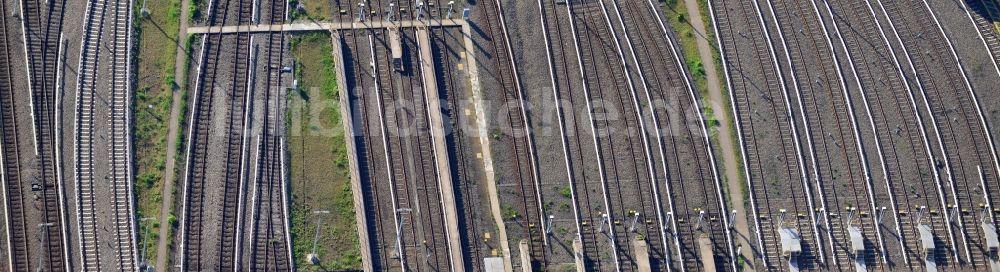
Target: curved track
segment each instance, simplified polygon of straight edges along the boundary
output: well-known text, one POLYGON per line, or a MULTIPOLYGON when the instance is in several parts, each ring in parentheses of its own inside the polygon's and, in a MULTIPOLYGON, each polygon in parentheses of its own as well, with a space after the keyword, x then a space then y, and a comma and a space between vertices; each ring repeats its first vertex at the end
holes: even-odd
POLYGON ((77 213, 80 239, 80 251, 83 269, 88 271, 111 270, 125 271, 138 269, 133 212, 131 161, 131 53, 131 3, 100 0, 89 2, 84 30, 85 35, 81 54, 77 96, 75 146, 76 165, 75 169, 78 209, 77 213), (101 172, 111 172, 106 177, 112 185, 109 196, 96 187, 101 172), (111 225, 114 230, 114 236, 109 238, 99 236, 98 225, 111 225), (114 246, 100 250, 101 238, 114 240, 114 246), (95 136, 105 129, 110 130, 110 137, 99 137, 100 141, 95 141, 95 136), (110 104, 94 105, 99 97, 110 97, 110 104), (110 40, 112 51, 102 50, 106 40, 110 40), (95 157, 95 149, 99 155, 106 150, 108 158, 95 157), (97 203, 106 201, 105 197, 110 197, 110 207, 97 203), (111 214, 110 218, 104 218, 101 214, 111 214), (102 260, 101 253, 110 254, 102 260))
POLYGON ((996 153, 993 149, 992 140, 986 131, 980 108, 968 80, 951 44, 934 15, 924 1, 880 1, 879 5, 896 37, 903 46, 903 53, 910 64, 920 89, 923 106, 930 116, 931 126, 935 132, 938 147, 941 151, 952 205, 946 214, 950 217, 957 217, 956 235, 964 242, 954 256, 959 262, 977 269, 986 269, 990 252, 985 247, 985 235, 979 226, 982 221, 995 223, 993 212, 982 212, 984 207, 997 207, 991 198, 998 196, 1000 188, 988 185, 996 183, 996 153))
POLYGON ((710 9, 722 51, 722 56, 729 88, 733 94, 731 98, 737 123, 737 132, 742 140, 740 146, 745 164, 744 171, 747 176, 756 237, 758 242, 756 255, 764 260, 757 268, 771 270, 788 269, 788 265, 795 265, 802 269, 815 268, 824 258, 824 251, 820 245, 811 192, 803 162, 803 156, 784 78, 769 38, 770 34, 757 14, 762 12, 756 2, 746 1, 710 1, 710 9), (778 231, 784 227, 789 227, 797 231, 801 239, 802 252, 789 261, 782 255, 778 231), (775 131, 778 135, 769 135, 775 131))
POLYGON ((813 174, 819 194, 825 231, 832 262, 828 267, 839 269, 854 269, 856 260, 860 265, 876 266, 876 255, 883 250, 882 234, 872 216, 878 213, 872 193, 868 163, 865 159, 851 99, 847 92, 838 57, 832 50, 825 23, 818 15, 816 6, 798 1, 771 0, 766 3, 779 25, 779 36, 795 85, 794 89, 808 144, 813 174), (865 250, 860 257, 853 251, 849 232, 852 227, 861 233, 865 250))

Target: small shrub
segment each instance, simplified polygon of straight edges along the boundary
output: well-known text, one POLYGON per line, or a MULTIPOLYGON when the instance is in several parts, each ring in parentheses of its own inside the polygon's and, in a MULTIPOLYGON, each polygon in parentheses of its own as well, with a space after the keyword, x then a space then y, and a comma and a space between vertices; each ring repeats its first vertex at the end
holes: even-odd
POLYGON ((559 192, 560 195, 566 198, 572 198, 572 191, 570 187, 563 187, 559 192))

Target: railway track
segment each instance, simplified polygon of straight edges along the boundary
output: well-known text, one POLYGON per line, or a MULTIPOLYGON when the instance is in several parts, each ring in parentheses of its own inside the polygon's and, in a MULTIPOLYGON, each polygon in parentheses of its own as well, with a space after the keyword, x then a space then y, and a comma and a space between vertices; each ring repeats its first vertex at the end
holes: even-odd
MULTIPOLYGON (((829 2, 824 2, 823 10, 831 16, 833 28, 840 46, 847 52, 847 60, 854 78, 873 134, 874 145, 877 151, 884 186, 874 186, 873 193, 881 201, 880 213, 884 214, 887 206, 891 208, 891 216, 883 216, 876 218, 887 232, 889 237, 896 237, 895 241, 889 242, 884 240, 886 245, 882 254, 884 264, 889 267, 899 267, 901 262, 904 266, 910 262, 904 248, 916 248, 917 230, 913 221, 902 216, 908 208, 910 195, 903 190, 902 175, 910 174, 902 170, 902 164, 907 163, 919 168, 922 156, 912 153, 919 153, 921 149, 909 149, 911 160, 906 160, 907 154, 899 155, 902 150, 898 148, 889 124, 893 122, 890 118, 894 116, 900 116, 906 124, 914 124, 906 128, 919 127, 919 123, 914 118, 920 117, 913 114, 906 114, 909 107, 901 106, 900 99, 906 99, 906 82, 897 72, 898 63, 890 63, 872 53, 891 55, 887 51, 891 49, 876 43, 864 43, 860 40, 869 38, 855 36, 861 34, 880 36, 873 20, 863 18, 865 14, 869 14, 864 2, 847 2, 845 17, 834 16, 829 2), (891 97, 895 106, 887 113, 881 99, 891 97), (845 33, 840 31, 841 25, 861 31, 845 33), (876 88, 886 89, 890 92, 876 92, 873 97, 869 91, 876 88), (854 21, 858 25, 851 25, 846 19, 861 17, 863 19, 854 21), (892 226, 891 230, 884 226, 892 226)), ((907 129, 907 139, 910 147, 923 143, 916 133, 907 129)), ((897 130, 896 136, 900 135, 901 130, 897 130)), ((927 200, 930 204, 935 201, 927 200)))
MULTIPOLYGON (((540 270, 546 263, 548 237, 544 234, 541 198, 532 132, 526 118, 524 93, 512 54, 508 31, 500 0, 488 0, 477 3, 476 8, 482 11, 484 34, 489 43, 483 47, 484 55, 491 57, 492 67, 488 68, 495 76, 503 93, 499 101, 506 109, 506 120, 500 124, 515 135, 503 139, 513 146, 512 164, 515 200, 501 200, 501 202, 512 203, 518 215, 516 220, 506 222, 510 239, 522 239, 528 243, 532 270, 540 270)), ((511 249, 511 260, 520 260, 519 251, 511 249)), ((516 244, 520 241, 514 240, 512 244, 516 244)), ((497 184, 502 187, 508 184, 497 184)))
POLYGON ((25 224, 24 229, 37 228, 40 248, 35 253, 41 253, 40 260, 37 268, 49 270, 70 270, 68 238, 66 234, 62 184, 59 143, 61 134, 60 119, 60 111, 56 101, 60 101, 62 70, 65 43, 62 42, 62 19, 65 2, 61 1, 50 2, 21 0, 22 29, 28 73, 28 85, 31 96, 31 109, 33 124, 35 152, 37 159, 31 167, 37 171, 33 177, 29 177, 32 194, 37 202, 33 204, 38 210, 29 212, 25 224), (26 225, 34 223, 38 225, 26 225))
POLYGON ((832 49, 824 22, 817 12, 816 6, 797 2, 777 0, 765 2, 779 26, 779 37, 789 65, 800 112, 809 149, 813 173, 819 193, 825 231, 832 257, 830 266, 839 269, 850 269, 856 267, 877 267, 877 253, 882 252, 884 245, 881 232, 872 217, 877 212, 870 182, 870 173, 856 123, 851 97, 847 95, 844 77, 838 65, 839 59, 832 49), (862 236, 862 252, 854 252, 855 245, 851 245, 851 230, 862 236), (782 33, 795 33, 797 28, 799 35, 785 35, 782 33), (839 186, 838 179, 846 181, 839 186))
MULTIPOLYGON (((347 61, 345 69, 353 71, 353 76, 347 78, 347 86, 360 105, 355 108, 363 118, 359 119, 363 128, 363 143, 358 145, 358 160, 365 168, 361 176, 365 194, 366 209, 372 211, 369 216, 370 227, 375 228, 369 231, 370 239, 375 246, 372 253, 374 270, 401 269, 412 269, 409 264, 415 254, 404 248, 404 244, 415 244, 417 239, 412 225, 416 223, 411 213, 401 211, 412 211, 411 197, 405 188, 397 188, 406 184, 397 184, 405 180, 400 168, 393 165, 396 158, 390 158, 389 128, 386 124, 383 102, 379 71, 392 71, 385 63, 377 60, 374 39, 375 32, 371 30, 349 30, 341 32, 345 45, 343 49, 352 55, 344 60, 347 61)), ((368 14, 364 6, 356 6, 352 3, 338 3, 342 10, 340 16, 342 21, 355 20, 353 16, 362 12, 368 14)))
MULTIPOLYGON (((284 154, 286 155, 283 135, 284 131, 281 121, 284 111, 284 99, 276 99, 286 96, 279 88, 282 84, 282 60, 284 56, 285 34, 278 32, 268 32, 266 40, 264 74, 266 84, 264 109, 263 132, 258 138, 256 166, 253 178, 253 195, 250 226, 250 258, 246 267, 253 271, 294 271, 289 228, 287 190, 284 154)), ((287 20, 286 1, 270 1, 270 6, 267 10, 267 24, 280 24, 287 20)), ((250 65, 252 70, 258 65, 250 65)))
MULTIPOLYGON (((670 184, 660 195, 669 195, 671 220, 678 220, 672 239, 680 255, 676 266, 682 270, 705 270, 698 254, 697 241, 702 235, 709 237, 712 245, 712 258, 719 269, 736 269, 732 258, 733 250, 728 214, 723 197, 713 152, 709 143, 707 129, 697 105, 699 101, 677 53, 672 33, 668 31, 652 1, 625 0, 611 2, 622 26, 627 44, 648 105, 663 103, 670 105, 681 105, 681 111, 690 114, 694 111, 696 116, 675 117, 660 107, 652 117, 660 157, 664 159, 663 176, 670 184), (684 162, 694 162, 694 166, 682 167, 684 162), (690 123, 689 118, 697 118, 697 124, 690 123)), ((665 241, 663 248, 671 248, 665 241)))
POLYGON ((409 180, 409 175, 417 175, 408 172, 404 165, 403 148, 397 119, 393 118, 398 112, 394 108, 391 115, 385 110, 391 102, 387 102, 384 93, 390 92, 390 98, 394 98, 397 91, 391 78, 385 71, 392 71, 391 64, 387 63, 390 58, 385 49, 380 50, 375 45, 375 35, 381 31, 375 31, 368 36, 373 74, 376 79, 374 89, 378 102, 377 110, 380 114, 380 121, 383 128, 383 145, 386 149, 386 154, 393 154, 397 156, 387 156, 386 169, 391 169, 387 178, 393 181, 391 185, 392 199, 396 205, 391 212, 395 213, 398 217, 395 235, 397 242, 395 250, 399 257, 399 267, 403 269, 421 270, 417 257, 421 255, 417 247, 418 241, 423 238, 421 233, 416 229, 416 225, 423 224, 420 217, 414 215, 413 211, 420 205, 411 190, 412 184, 409 180), (406 215, 397 215, 401 213, 406 215))
POLYGON ((294 271, 294 264, 291 258, 291 251, 286 223, 288 219, 286 215, 285 180, 282 137, 271 135, 266 135, 258 138, 258 156, 256 160, 256 172, 254 176, 255 189, 254 194, 251 242, 253 251, 247 266, 251 271, 294 271))
POLYGON ((601 102, 601 107, 596 109, 592 104, 588 104, 589 111, 596 115, 622 116, 625 120, 612 122, 607 119, 590 123, 595 136, 595 146, 597 153, 599 171, 603 173, 602 186, 608 206, 600 226, 601 230, 607 229, 615 252, 616 269, 625 270, 639 269, 633 254, 633 240, 649 240, 649 265, 655 269, 665 268, 667 261, 665 235, 661 207, 654 181, 656 176, 645 127, 639 109, 639 97, 636 93, 631 73, 626 68, 627 62, 607 8, 602 1, 578 3, 568 3, 571 23, 576 30, 575 37, 585 86, 584 91, 591 98, 587 101, 612 101, 610 108, 601 102), (621 60, 620 65, 613 64, 606 70, 599 69, 602 63, 614 63, 616 58, 621 60), (627 86, 614 82, 627 81, 627 86), (612 159, 605 161, 601 156, 612 159))
MULTIPOLYGON (((366 208, 369 212, 368 221, 374 223, 369 225, 369 233, 375 252, 372 252, 374 270, 384 270, 394 266, 391 261, 393 255, 389 252, 394 252, 398 245, 395 239, 399 218, 395 212, 398 205, 391 185, 394 181, 388 178, 392 176, 388 167, 388 150, 384 140, 385 128, 382 124, 381 111, 376 109, 382 107, 369 106, 377 101, 366 96, 369 90, 375 92, 375 88, 370 86, 375 77, 374 70, 371 66, 359 65, 364 56, 372 53, 369 46, 358 46, 359 40, 368 41, 365 31, 352 31, 341 31, 342 42, 350 45, 341 47, 351 56, 345 58, 345 71, 352 71, 353 76, 346 77, 348 87, 352 97, 359 97, 354 101, 360 101, 360 106, 354 109, 362 118, 357 119, 358 126, 362 127, 362 143, 358 144, 358 158, 362 171, 361 175, 362 180, 367 181, 362 183, 366 208), (377 134, 379 141, 372 140, 377 134), (384 194, 390 195, 387 202, 384 194)), ((400 255, 394 255, 400 260, 406 260, 400 255)))
MULTIPOLYGON (((436 78, 439 91, 448 104, 443 110, 442 114, 445 120, 450 120, 452 125, 445 124, 446 128, 451 128, 445 137, 451 159, 452 174, 458 186, 457 195, 459 195, 456 209, 461 213, 459 217, 459 225, 464 226, 462 244, 465 260, 464 265, 467 269, 476 271, 486 269, 483 259, 490 256, 489 249, 496 248, 482 237, 485 233, 490 232, 490 227, 482 221, 484 217, 483 212, 488 211, 488 207, 483 207, 483 191, 478 183, 480 172, 473 163, 474 159, 469 154, 470 139, 471 135, 466 135, 466 127, 459 124, 467 124, 472 123, 465 117, 461 117, 460 110, 464 104, 460 97, 464 98, 467 92, 465 88, 467 78, 461 74, 456 74, 453 67, 460 67, 464 59, 456 54, 464 52, 464 48, 453 48, 456 44, 461 42, 461 32, 456 29, 437 28, 430 31, 435 69, 439 74, 436 78)), ((447 14, 446 6, 439 6, 437 14, 447 14)))
POLYGON ((968 16, 979 32, 979 36, 990 55, 994 67, 1000 75, 1000 3, 990 0, 972 0, 968 1, 959 1, 968 16))
MULTIPOLYGON (((0 52, 0 181, 2 185, 5 230, 6 238, 6 247, 8 256, 5 263, 9 271, 31 271, 32 256, 28 246, 29 237, 26 213, 24 178, 21 174, 20 149, 18 138, 18 130, 15 101, 14 83, 12 77, 11 51, 9 47, 7 18, 3 15, 0 19, 0 40, 0 48, 3 48, 0 52)), ((3 1, 0 5, 0 12, 7 14, 7 3, 3 1)))
MULTIPOLYGON (((404 167, 403 172, 407 174, 407 191, 418 206, 414 210, 418 221, 414 221, 412 226, 419 235, 424 248, 415 243, 411 246, 424 257, 424 262, 419 270, 425 271, 458 270, 462 264, 452 263, 450 257, 452 250, 461 250, 451 248, 447 241, 446 223, 444 217, 445 210, 438 177, 449 173, 438 173, 435 156, 448 156, 444 154, 436 154, 432 148, 433 144, 431 137, 429 111, 423 89, 426 83, 422 81, 424 71, 418 67, 418 48, 415 29, 399 30, 403 54, 402 65, 403 69, 401 73, 380 73, 386 77, 385 83, 389 92, 380 94, 390 96, 391 106, 385 109, 395 108, 387 124, 396 129, 396 133, 390 133, 397 142, 397 150, 402 150, 406 156, 397 161, 397 165, 404 167), (408 104, 413 106, 399 107, 408 104)), ((385 39, 376 39, 376 55, 383 53, 377 60, 384 63, 386 68, 391 67, 392 63, 389 40, 385 39)), ((387 32, 383 37, 390 37, 387 32)))
MULTIPOLYGON (((594 223, 599 222, 600 214, 589 196, 593 192, 588 188, 601 180, 601 173, 592 167, 587 167, 587 162, 596 156, 595 146, 586 144, 587 140, 584 136, 591 124, 578 121, 590 117, 590 110, 586 116, 578 116, 580 111, 574 108, 564 111, 562 107, 557 107, 557 111, 564 158, 567 162, 566 169, 568 177, 567 181, 568 195, 572 202, 572 210, 561 213, 551 210, 546 212, 551 216, 562 218, 573 218, 573 226, 576 231, 571 238, 574 244, 579 243, 583 254, 575 257, 583 259, 585 266, 593 268, 602 267, 600 254, 598 233, 594 223)), ((572 67, 579 64, 575 47, 574 30, 564 22, 570 20, 569 9, 561 9, 555 1, 538 1, 543 34, 545 38, 551 81, 553 88, 553 96, 556 101, 569 101, 571 105, 585 105, 584 97, 573 91, 583 89, 582 73, 572 67)), ((602 198, 596 206, 601 207, 605 206, 602 198)), ((562 197, 566 197, 566 193, 562 193, 562 197)))
POLYGON ((723 52, 722 56, 728 84, 734 94, 731 98, 737 123, 737 133, 742 140, 740 146, 745 162, 744 169, 750 184, 750 200, 754 215, 754 228, 763 261, 758 269, 778 270, 787 265, 805 269, 813 268, 825 259, 823 249, 820 245, 812 198, 803 162, 803 156, 789 101, 783 74, 780 70, 774 50, 769 39, 770 35, 761 18, 750 14, 760 14, 761 10, 755 1, 752 6, 746 1, 720 1, 722 5, 710 4, 713 20, 723 52), (786 260, 780 243, 779 232, 793 230, 801 240, 801 252, 789 252, 796 255, 786 260), (750 52, 745 52, 736 45, 750 43, 750 52), (769 145, 782 147, 780 151, 767 150, 769 145), (777 131, 780 135, 776 137, 765 135, 770 131, 777 131), (795 184, 795 180, 801 180, 801 186, 795 184), (741 26, 748 28, 744 33, 741 26), (741 14, 731 14, 735 10, 741 14), (759 18, 755 22, 751 17, 759 18))
MULTIPOLYGON (((597 177, 592 180, 585 180, 586 193, 580 194, 583 198, 578 201, 585 202, 586 206, 594 208, 587 215, 581 219, 590 226, 586 231, 588 235, 581 235, 581 242, 583 246, 585 267, 602 270, 621 270, 622 251, 616 241, 615 227, 606 228, 611 216, 611 205, 621 203, 612 203, 608 191, 607 173, 601 155, 602 151, 598 141, 596 123, 593 117, 595 111, 591 103, 594 99, 586 82, 594 79, 592 74, 588 79, 588 74, 584 68, 585 50, 581 50, 581 38, 588 36, 578 34, 586 30, 581 30, 576 21, 579 17, 574 14, 573 3, 567 2, 566 9, 567 19, 570 23, 570 34, 572 38, 575 51, 586 103, 590 130, 593 142, 596 162, 598 166, 597 177), (612 256, 609 264, 606 256, 599 247, 610 248, 610 252, 605 253, 612 256), (592 196, 597 190, 591 187, 596 181, 600 186, 600 195, 592 196)), ((611 128, 605 128, 604 132, 606 135, 611 128)), ((590 9, 594 9, 592 1, 590 9)), ((592 50, 588 52, 592 55, 592 50)))
POLYGON ((931 148, 923 118, 917 110, 918 106, 914 93, 917 84, 907 84, 908 77, 895 67, 902 67, 889 44, 888 35, 881 31, 878 21, 874 20, 875 12, 867 3, 847 3, 858 13, 854 16, 872 16, 867 19, 857 20, 870 36, 881 37, 885 44, 874 44, 862 42, 852 34, 841 42, 853 58, 864 58, 857 61, 851 60, 852 65, 858 72, 858 84, 867 89, 890 87, 891 92, 861 92, 877 142, 886 142, 877 145, 882 164, 890 166, 884 169, 886 186, 892 193, 884 192, 892 201, 895 217, 888 219, 896 219, 896 232, 903 249, 899 257, 903 265, 915 270, 930 265, 949 265, 948 254, 957 250, 952 231, 942 213, 946 200, 931 148), (919 237, 915 227, 920 224, 930 225, 935 235, 935 244, 938 249, 933 252, 923 252, 913 249, 919 247, 919 237), (895 138, 903 133, 908 143, 896 143, 895 138), (874 56, 872 53, 892 56, 891 63, 885 58, 874 56), (904 184, 904 180, 925 180, 917 184, 904 184), (876 79, 879 74, 886 76, 886 80, 876 79), (895 120, 903 124, 892 127, 895 120), (933 170, 934 177, 925 176, 933 170), (925 261, 925 255, 930 255, 930 261, 925 261), (893 113, 899 113, 895 119, 893 113), (932 211, 928 217, 927 211, 932 211), (942 237, 946 232, 948 236, 942 237))
MULTIPOLYGON (((189 132, 189 144, 182 225, 181 245, 182 257, 180 264, 184 270, 202 270, 209 269, 232 270, 240 266, 240 257, 243 197, 246 176, 248 125, 252 94, 249 85, 252 75, 249 68, 253 62, 251 49, 252 39, 248 32, 229 35, 207 34, 203 36, 201 57, 189 132), (212 142, 210 135, 224 135, 222 143, 212 142), (211 161, 210 153, 225 159, 221 161, 211 161), (206 208, 220 206, 219 210, 206 210, 206 208), (211 169, 210 164, 222 169, 211 169), (220 119, 216 114, 225 114, 220 119)), ((247 24, 252 18, 252 5, 241 0, 226 0, 220 8, 218 1, 213 1, 209 8, 208 25, 240 25, 247 24)))
POLYGON ((904 55, 910 62, 919 87, 922 91, 923 104, 929 115, 932 127, 936 133, 937 145, 944 158, 943 162, 952 199, 947 214, 951 218, 956 217, 957 232, 961 234, 963 248, 953 256, 956 261, 964 265, 982 269, 989 266, 989 251, 985 247, 985 235, 979 225, 983 222, 995 223, 992 212, 982 207, 992 207, 989 191, 996 194, 998 189, 986 185, 996 178, 995 171, 996 153, 993 149, 992 140, 986 131, 981 111, 970 84, 950 42, 925 2, 906 3, 880 2, 880 6, 902 47, 904 55), (930 36, 930 40, 919 42, 909 35, 914 35, 930 36), (945 73, 931 73, 931 71, 950 71, 945 73), (981 171, 985 164, 987 171, 981 171))
MULTIPOLYGON (((423 85, 416 64, 417 47, 413 30, 400 29, 399 35, 403 51, 402 70, 394 70, 392 57, 389 51, 391 36, 388 30, 378 29, 342 31, 347 50, 352 54, 349 64, 356 75, 349 79, 348 86, 359 93, 352 94, 360 98, 365 134, 363 148, 359 148, 359 156, 368 169, 361 179, 366 180, 366 202, 371 202, 378 215, 374 219, 374 240, 379 241, 373 255, 376 269, 449 270, 465 264, 451 264, 450 254, 453 249, 449 247, 446 237, 440 191, 438 187, 438 175, 428 129, 427 110, 420 93, 423 85), (369 59, 369 67, 355 66, 369 59), (376 158, 385 154, 394 154, 388 157, 376 158), (368 151, 382 148, 382 152, 368 151)), ((381 18, 380 12, 369 13, 370 9, 389 7, 388 3, 370 1, 362 7, 342 3, 341 20, 355 20, 356 14, 363 13, 369 18, 381 18)), ((409 1, 395 6, 394 14, 400 18, 416 12, 403 13, 413 2, 409 1)))
POLYGON ((131 127, 131 73, 131 40, 130 36, 131 16, 131 3, 113 2, 109 17, 108 1, 89 2, 84 30, 85 36, 81 55, 77 97, 75 145, 76 163, 75 171, 78 207, 78 220, 83 270, 134 270, 138 268, 135 241, 131 170, 131 139, 129 131, 131 127), (100 218, 98 200, 105 201, 106 195, 94 186, 104 170, 109 172, 105 177, 111 184, 111 218, 100 218), (111 239, 114 245, 110 251, 100 249, 99 225, 111 225, 115 234, 111 239), (95 111, 95 101, 98 96, 111 98, 108 107, 99 107, 102 113, 106 112, 108 119, 100 118, 95 111), (111 130, 108 140, 95 143, 95 128, 111 130), (100 53, 104 36, 111 36, 110 57, 100 53), (108 151, 108 159, 96 159, 94 149, 108 151), (101 258, 101 252, 108 254, 113 263, 101 258), (110 63, 102 61, 110 58, 110 63), (109 71, 110 75, 102 72, 109 71))

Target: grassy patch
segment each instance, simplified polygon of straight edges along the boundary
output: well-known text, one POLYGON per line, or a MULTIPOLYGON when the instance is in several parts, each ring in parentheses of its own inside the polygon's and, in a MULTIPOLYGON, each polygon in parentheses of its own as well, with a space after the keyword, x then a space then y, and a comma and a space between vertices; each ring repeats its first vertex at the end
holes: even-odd
POLYGON ((306 19, 316 21, 323 21, 333 15, 332 1, 324 0, 289 0, 289 5, 292 9, 292 17, 296 19, 306 19), (302 12, 297 8, 300 3, 303 7, 302 12))
MULTIPOLYGON (((723 109, 729 113, 728 120, 731 126, 728 130, 734 146, 724 147, 720 145, 719 137, 720 133, 725 133, 726 129, 721 127, 721 123, 711 106, 707 92, 707 80, 704 65, 701 60, 697 46, 697 33, 689 21, 688 8, 682 0, 665 0, 664 5, 664 13, 669 22, 670 26, 675 32, 688 68, 691 73, 697 88, 701 92, 703 109, 710 131, 714 148, 718 150, 725 148, 731 148, 736 151, 740 186, 744 192, 744 202, 748 196, 745 174, 742 170, 742 159, 739 147, 739 139, 736 134, 735 124, 732 114, 732 106, 728 100, 721 101, 723 109)), ((720 52, 710 14, 707 0, 697 0, 702 21, 706 28, 705 36, 712 49, 711 54, 715 67, 716 73, 719 77, 723 97, 729 97, 727 86, 724 81, 725 76, 720 52)), ((728 178, 724 178, 725 182, 729 182, 728 178)), ((724 168, 725 164, 720 164, 724 168)))
MULTIPOLYGON (((137 11, 136 46, 139 52, 135 59, 138 63, 138 84, 135 96, 135 139, 136 175, 135 184, 138 218, 148 217, 159 218, 163 199, 162 193, 165 171, 166 147, 170 110, 172 99, 172 91, 175 85, 175 62, 177 34, 180 17, 180 1, 176 0, 146 1, 149 16, 141 17, 141 11, 137 11)), ((145 238, 146 255, 151 259, 155 258, 160 225, 156 220, 140 221, 141 239, 145 238)))
POLYGON ((292 206, 291 211, 292 236, 295 262, 300 270, 307 271, 321 270, 360 269, 361 261, 347 158, 346 143, 343 132, 339 107, 339 97, 329 34, 317 32, 294 37, 292 41, 292 52, 297 62, 296 75, 304 91, 293 92, 289 95, 290 105, 288 133, 291 170, 292 206), (315 210, 328 210, 330 214, 321 216, 322 222, 317 250, 322 265, 315 266, 305 262, 306 255, 311 252, 316 228, 315 210))
POLYGON ((688 69, 691 72, 696 88, 703 92, 707 90, 704 69, 699 57, 697 45, 696 41, 697 37, 697 33, 689 21, 688 11, 683 1, 675 0, 668 0, 663 3, 665 16, 670 26, 675 32, 688 69))

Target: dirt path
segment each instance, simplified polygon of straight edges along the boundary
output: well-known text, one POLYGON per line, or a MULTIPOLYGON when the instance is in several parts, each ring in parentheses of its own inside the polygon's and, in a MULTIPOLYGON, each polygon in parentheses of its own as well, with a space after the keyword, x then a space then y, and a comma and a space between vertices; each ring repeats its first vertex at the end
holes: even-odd
POLYGON ((734 237, 736 245, 742 248, 743 255, 748 259, 743 271, 752 271, 753 265, 750 264, 754 254, 747 254, 755 243, 750 242, 749 229, 747 222, 747 211, 745 207, 742 185, 739 173, 738 153, 735 148, 730 113, 726 106, 729 102, 728 98, 723 92, 715 61, 712 56, 714 49, 707 39, 707 32, 697 0, 685 0, 685 4, 688 11, 688 15, 697 35, 697 46, 699 53, 699 57, 704 67, 706 75, 708 92, 712 110, 719 122, 718 140, 721 151, 727 185, 732 208, 737 211, 734 226, 736 232, 734 237))
POLYGON ((166 268, 167 263, 169 239, 172 239, 168 225, 170 212, 173 205, 173 193, 177 151, 177 141, 180 130, 179 119, 183 96, 181 92, 182 86, 186 86, 186 70, 184 66, 187 58, 186 45, 189 13, 189 1, 181 0, 181 11, 177 44, 178 49, 175 58, 175 80, 176 84, 173 89, 171 110, 170 111, 166 149, 167 153, 165 164, 164 184, 162 194, 163 200, 159 220, 160 224, 157 257, 155 266, 158 271, 172 271, 166 268))

